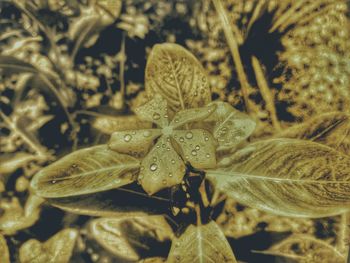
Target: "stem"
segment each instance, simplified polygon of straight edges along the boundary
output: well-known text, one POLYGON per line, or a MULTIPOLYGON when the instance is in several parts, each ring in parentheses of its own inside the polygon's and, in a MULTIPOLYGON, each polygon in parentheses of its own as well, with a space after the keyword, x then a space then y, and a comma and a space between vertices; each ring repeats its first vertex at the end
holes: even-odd
POLYGON ((123 32, 120 54, 121 56, 119 67, 119 74, 120 86, 120 90, 122 102, 122 110, 123 108, 124 110, 126 102, 125 104, 126 91, 124 74, 125 70, 125 63, 126 59, 125 48, 125 32, 123 32))
POLYGON ((0 111, 0 116, 4 121, 7 126, 15 133, 17 133, 28 146, 35 152, 38 157, 43 158, 47 158, 48 156, 46 153, 45 149, 43 147, 39 146, 34 142, 22 131, 21 131, 13 121, 0 111))
POLYGON ((252 64, 255 74, 258 86, 259 89, 264 100, 266 104, 266 107, 269 112, 273 127, 278 131, 282 130, 281 129, 279 121, 277 117, 276 109, 275 108, 274 99, 264 75, 261 65, 258 59, 254 56, 252 56, 252 64))
POLYGON ((248 94, 249 94, 249 88, 250 86, 246 74, 245 74, 243 65, 239 51, 238 45, 229 22, 226 12, 220 0, 212 0, 213 3, 221 21, 225 36, 231 52, 233 59, 237 72, 238 77, 241 87, 243 97, 246 107, 248 114, 250 111, 250 106, 248 94))
POLYGON ((350 230, 349 232, 350 213, 343 213, 341 216, 341 220, 340 224, 341 224, 340 228, 338 241, 337 244, 338 251, 339 251, 343 254, 345 259, 349 259, 349 251, 350 247, 349 240, 350 230))

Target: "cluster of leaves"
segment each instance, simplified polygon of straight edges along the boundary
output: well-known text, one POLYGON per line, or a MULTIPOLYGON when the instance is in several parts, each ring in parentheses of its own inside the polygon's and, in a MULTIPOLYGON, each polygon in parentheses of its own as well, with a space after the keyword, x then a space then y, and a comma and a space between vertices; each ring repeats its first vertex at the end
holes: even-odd
MULTIPOLYGON (((35 194, 46 199, 54 205, 75 213, 101 215, 119 215, 123 212, 143 212, 148 204, 153 213, 164 214, 171 210, 175 221, 182 226, 171 235, 172 244, 168 258, 168 262, 199 262, 221 258, 218 262, 237 262, 221 230, 211 218, 210 211, 217 201, 214 193, 222 192, 244 204, 278 215, 313 218, 331 216, 348 212, 350 203, 348 166, 350 159, 342 149, 347 149, 347 141, 340 138, 332 149, 333 138, 341 133, 347 124, 346 118, 335 126, 326 121, 329 116, 323 116, 312 125, 291 129, 274 138, 241 145, 255 129, 255 122, 245 114, 239 112, 226 103, 218 101, 210 102, 210 93, 203 68, 189 52, 176 44, 162 44, 154 47, 147 63, 145 85, 149 101, 135 111, 136 117, 145 122, 152 122, 153 129, 124 130, 113 133, 108 144, 76 151, 40 171, 32 181, 31 186, 35 194), (180 185, 186 190, 185 206, 180 213, 177 209, 177 193, 180 185), (162 205, 156 207, 147 200, 159 201, 162 205), (212 187, 206 188, 206 181, 212 182, 212 187), (195 215, 195 223, 188 218, 195 215), (313 132, 318 133, 313 137, 309 134, 313 132), (135 198, 125 198, 134 194, 135 198), (165 197, 170 194, 170 201, 165 197)), ((119 230, 121 218, 117 218, 99 222, 112 232, 119 230)), ((111 248, 111 238, 99 236, 99 241, 111 248)), ((118 253, 135 257, 128 249, 120 249, 118 253)), ((119 235, 115 235, 118 246, 125 245, 119 235)), ((132 213, 130 221, 142 216, 132 213)), ((147 221, 149 216, 142 215, 147 221)))

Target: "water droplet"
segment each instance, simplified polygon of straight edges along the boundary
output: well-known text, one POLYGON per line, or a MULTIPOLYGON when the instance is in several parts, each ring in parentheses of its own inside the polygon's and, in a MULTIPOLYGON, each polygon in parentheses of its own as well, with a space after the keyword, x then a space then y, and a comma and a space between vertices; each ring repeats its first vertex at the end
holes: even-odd
POLYGON ((184 142, 184 138, 182 137, 181 136, 179 140, 181 141, 179 142, 184 142))
POLYGON ((51 183, 54 184, 58 181, 55 180, 52 180, 51 183))
POLYGON ((170 172, 168 176, 171 177, 174 175, 171 173, 170 172))
POLYGON ((124 141, 129 142, 132 138, 133 137, 129 134, 126 134, 124 137, 124 141))
POLYGON ((77 167, 77 164, 73 164, 72 167, 75 168, 77 167))
POLYGON ((165 185, 167 184, 167 181, 165 179, 161 182, 165 185))
POLYGON ((144 137, 149 137, 151 134, 151 132, 149 131, 145 131, 143 134, 144 137))
POLYGON ((140 169, 140 171, 143 171, 145 169, 144 166, 141 166, 140 169))
POLYGON ((135 135, 136 135, 136 131, 133 131, 132 134, 135 135))
POLYGON ((192 150, 191 154, 194 156, 198 155, 197 154, 197 151, 196 150, 192 150))
POLYGON ((209 140, 209 137, 205 137, 204 140, 207 141, 209 140))
POLYGON ((150 165, 150 170, 152 171, 156 171, 158 167, 157 164, 154 163, 150 165))
POLYGON ((186 135, 186 138, 189 139, 193 138, 193 133, 192 132, 188 132, 186 135))
POLYGON ((160 118, 160 114, 158 113, 154 113, 153 116, 154 121, 155 120, 159 120, 160 118))
POLYGON ((173 158, 171 161, 172 164, 175 164, 175 160, 173 158))
POLYGON ((210 156, 210 154, 208 152, 206 155, 206 158, 209 158, 210 156))
POLYGON ((200 150, 200 146, 198 145, 197 144, 195 148, 197 151, 200 150))
POLYGON ((155 157, 153 157, 153 161, 156 162, 157 160, 157 158, 155 157))
POLYGON ((165 113, 164 118, 168 118, 168 115, 166 114, 165 113))

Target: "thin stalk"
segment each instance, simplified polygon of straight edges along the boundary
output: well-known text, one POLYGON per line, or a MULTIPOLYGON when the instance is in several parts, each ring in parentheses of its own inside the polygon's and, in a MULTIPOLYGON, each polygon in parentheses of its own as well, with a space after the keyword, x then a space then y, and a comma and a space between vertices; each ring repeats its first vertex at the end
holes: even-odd
POLYGON ((126 58, 125 47, 125 33, 123 32, 122 40, 121 44, 121 48, 120 53, 121 57, 119 65, 119 74, 120 86, 120 90, 122 102, 122 109, 125 109, 125 104, 126 106, 125 100, 126 94, 125 77, 124 78, 125 70, 125 62, 126 58))
POLYGON ((8 127, 11 130, 15 133, 19 135, 22 139, 35 153, 39 158, 47 158, 48 156, 44 148, 38 145, 34 142, 21 130, 20 130, 14 122, 2 112, 0 110, 0 116, 8 127))
POLYGON ((247 77, 245 73, 238 46, 236 39, 233 33, 232 27, 230 25, 228 17, 224 8, 220 0, 212 0, 212 1, 221 21, 225 36, 231 52, 236 69, 238 77, 241 87, 243 97, 246 107, 248 114, 250 111, 250 104, 248 96, 249 92, 248 91, 250 86, 247 77))
POLYGON ((338 241, 337 244, 338 251, 339 251, 343 254, 345 259, 347 259, 349 260, 345 262, 349 262, 350 258, 349 259, 350 240, 349 242, 350 235, 349 226, 350 228, 349 222, 350 224, 350 213, 343 213, 341 216, 341 223, 340 221, 341 226, 340 228, 338 241))
POLYGON ((266 107, 269 112, 273 127, 278 131, 282 130, 281 129, 281 128, 277 115, 274 102, 274 98, 271 92, 266 79, 265 78, 261 65, 258 59, 254 56, 252 56, 252 64, 255 74, 259 90, 266 104, 266 107))

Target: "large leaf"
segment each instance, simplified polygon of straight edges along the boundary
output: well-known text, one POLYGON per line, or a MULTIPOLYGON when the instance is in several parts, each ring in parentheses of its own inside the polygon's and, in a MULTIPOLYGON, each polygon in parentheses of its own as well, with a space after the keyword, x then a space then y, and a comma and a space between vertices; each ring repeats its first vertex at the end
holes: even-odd
POLYGON ((168 263, 188 263, 221 262, 233 263, 237 262, 229 244, 221 230, 215 222, 211 221, 209 224, 197 226, 190 225, 180 237, 174 240, 168 258, 168 263))
POLYGON ((31 239, 25 242, 21 247, 19 253, 20 263, 58 263, 69 262, 69 260, 72 255, 73 251, 78 235, 78 231, 74 229, 69 229, 69 228, 61 231, 56 234, 48 240, 46 242, 42 243, 35 239, 31 239))
POLYGON ((109 149, 106 145, 101 145, 79 150, 70 154, 50 165, 46 167, 36 174, 31 183, 32 188, 38 196, 46 198, 64 197, 91 193, 103 191, 116 188, 131 183, 135 178, 135 173, 138 172, 139 164, 138 160, 130 156, 118 153, 109 149))
POLYGON ((7 244, 5 238, 0 233, 0 262, 5 263, 10 263, 9 254, 9 252, 7 244))
POLYGON ((92 236, 99 244, 122 260, 136 261, 145 256, 151 256, 153 249, 153 253, 159 249, 159 244, 163 242, 168 241, 172 238, 173 232, 171 228, 164 218, 163 216, 136 216, 138 217, 120 218, 101 218, 93 220, 90 224, 90 232, 92 236))
POLYGON ((149 98, 153 98, 154 94, 159 94, 168 101, 169 110, 173 113, 182 109, 200 107, 204 106, 211 101, 211 95, 207 76, 203 68, 196 58, 192 54, 182 47, 176 44, 164 43, 166 44, 158 44, 154 46, 148 59, 145 74, 145 87, 149 98))
POLYGON ((169 199, 155 196, 148 196, 146 193, 138 191, 133 191, 129 189, 120 188, 112 190, 85 195, 60 198, 53 198, 47 200, 50 204, 66 211, 77 214, 95 216, 101 216, 108 217, 124 215, 127 213, 134 215, 145 215, 145 213, 152 214, 166 214, 170 208, 170 203, 169 199))
POLYGON ((285 130, 279 134, 277 134, 277 137, 292 138, 310 140, 327 145, 344 153, 350 156, 350 115, 346 113, 338 112, 332 112, 323 114, 310 119, 304 123, 293 126, 285 130))
POLYGON ((348 211, 350 207, 350 158, 331 148, 317 143, 292 139, 272 139, 253 143, 234 153, 226 163, 215 170, 208 171, 207 175, 217 188, 238 201, 244 204, 269 212, 285 216, 306 217, 321 217, 335 215, 348 211))
POLYGON ((271 255, 282 256, 296 260, 299 262, 315 263, 322 262, 343 263, 345 262, 344 256, 332 246, 324 241, 305 234, 297 234, 289 236, 289 237, 274 245, 267 250, 263 251, 258 251, 256 252, 271 255))

